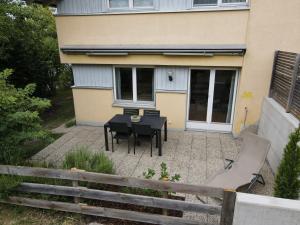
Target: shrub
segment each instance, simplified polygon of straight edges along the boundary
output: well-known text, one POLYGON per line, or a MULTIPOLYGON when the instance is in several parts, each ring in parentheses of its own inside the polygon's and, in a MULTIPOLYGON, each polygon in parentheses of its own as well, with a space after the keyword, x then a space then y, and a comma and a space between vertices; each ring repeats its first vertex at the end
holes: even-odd
POLYGON ((274 196, 283 198, 292 199, 298 199, 299 195, 300 187, 300 183, 299 179, 300 173, 300 148, 299 144, 300 140, 300 127, 295 132, 290 135, 289 142, 285 148, 283 158, 279 167, 277 173, 275 181, 274 196))
POLYGON ((111 174, 115 174, 114 165, 113 163, 103 152, 94 154, 90 153, 88 147, 78 147, 72 151, 68 154, 67 154, 63 163, 63 167, 64 169, 68 169, 75 168, 92 172, 111 174))
POLYGON ((18 186, 21 182, 21 177, 8 175, 0 175, 0 199, 6 199, 14 188, 18 186))
POLYGON ((22 145, 26 142, 31 141, 43 140, 49 142, 53 140, 50 136, 51 133, 42 128, 39 113, 41 112, 50 106, 50 101, 34 97, 32 96, 35 91, 36 85, 32 84, 27 85, 24 89, 16 88, 12 85, 8 83, 9 78, 12 74, 12 70, 5 70, 0 73, 0 138, 0 163, 7 164, 17 164, 22 163, 24 159, 22 158, 24 149, 22 145))
POLYGON ((74 150, 66 155, 63 163, 63 167, 64 169, 68 169, 75 168, 84 170, 89 171, 91 170, 89 162, 91 158, 91 154, 86 150, 89 150, 85 147, 81 147, 74 149, 74 150))
POLYGON ((114 166, 113 161, 108 158, 105 154, 101 152, 102 153, 97 153, 92 156, 90 162, 90 166, 92 171, 95 172, 103 173, 108 174, 115 174, 114 166))

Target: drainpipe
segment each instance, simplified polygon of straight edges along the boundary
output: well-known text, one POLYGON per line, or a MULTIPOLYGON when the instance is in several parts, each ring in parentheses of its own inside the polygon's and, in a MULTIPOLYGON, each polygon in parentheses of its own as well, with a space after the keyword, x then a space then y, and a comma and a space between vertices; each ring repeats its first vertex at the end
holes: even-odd
POLYGON ((249 108, 245 107, 245 111, 244 124, 243 122, 244 128, 246 127, 246 123, 248 115, 248 109, 249 108))

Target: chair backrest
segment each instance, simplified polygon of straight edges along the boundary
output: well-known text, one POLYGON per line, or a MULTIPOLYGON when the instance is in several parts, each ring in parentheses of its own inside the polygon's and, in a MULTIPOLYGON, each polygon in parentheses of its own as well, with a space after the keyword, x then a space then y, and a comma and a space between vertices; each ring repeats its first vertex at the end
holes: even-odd
POLYGON ((125 108, 123 110, 123 114, 126 115, 139 115, 139 109, 125 108))
POLYGON ((255 176, 252 174, 258 174, 262 168, 265 162, 268 153, 270 148, 270 142, 267 140, 252 133, 245 132, 243 135, 243 145, 240 153, 239 154, 237 159, 229 170, 223 170, 213 178, 209 179, 206 183, 207 186, 216 187, 220 187, 226 189, 232 189, 236 190, 238 188, 251 182, 251 179, 255 176))
POLYGON ((158 110, 144 110, 144 116, 147 116, 160 117, 160 111, 158 110))
POLYGON ((239 170, 244 172, 247 173, 259 173, 260 169, 262 168, 265 161, 271 145, 269 141, 264 138, 261 137, 252 133, 246 133, 246 131, 243 135, 243 142, 241 150, 235 163, 234 163, 232 168, 235 167, 239 170))
POLYGON ((124 133, 129 133, 129 128, 127 124, 127 123, 111 122, 109 124, 110 130, 111 132, 124 133))
POLYGON ((140 124, 136 123, 138 124, 132 124, 132 127, 134 134, 139 135, 149 135, 149 136, 153 134, 154 132, 154 131, 151 127, 150 125, 146 125, 140 124))

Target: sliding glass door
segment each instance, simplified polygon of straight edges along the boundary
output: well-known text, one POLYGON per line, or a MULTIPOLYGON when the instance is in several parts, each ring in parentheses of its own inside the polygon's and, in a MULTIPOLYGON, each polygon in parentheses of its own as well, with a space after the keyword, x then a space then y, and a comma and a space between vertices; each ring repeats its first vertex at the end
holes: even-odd
POLYGON ((188 106, 189 104, 187 128, 194 129, 224 131, 230 132, 232 129, 233 112, 235 100, 237 81, 237 70, 210 69, 192 69, 190 75, 189 98, 188 106))

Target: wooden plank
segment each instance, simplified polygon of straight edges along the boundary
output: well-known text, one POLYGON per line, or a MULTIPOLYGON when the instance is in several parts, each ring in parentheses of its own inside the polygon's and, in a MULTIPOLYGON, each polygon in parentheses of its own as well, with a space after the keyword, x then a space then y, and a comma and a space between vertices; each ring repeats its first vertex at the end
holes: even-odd
POLYGON ((272 73, 272 77, 270 86, 269 97, 272 97, 273 95, 273 90, 275 75, 276 62, 278 57, 279 51, 275 51, 273 63, 272 73))
POLYGON ((38 208, 56 210, 61 211, 95 216, 111 218, 125 220, 148 223, 152 224, 169 225, 208 225, 205 223, 201 223, 198 221, 194 221, 188 220, 181 218, 165 216, 138 212, 116 209, 89 206, 84 204, 80 204, 68 203, 52 201, 40 200, 27 198, 17 197, 10 197, 6 200, 0 200, 1 203, 5 203, 38 208))
POLYGON ((293 76, 292 79, 291 86, 290 90, 287 104, 286 108, 286 112, 290 112, 291 107, 293 98, 293 96, 296 85, 298 72, 299 72, 300 56, 300 54, 298 54, 296 58, 296 62, 294 68, 293 76))
POLYGON ((49 178, 69 180, 87 181, 88 182, 106 184, 121 186, 141 188, 145 188, 162 191, 175 192, 191 194, 199 195, 222 198, 224 192, 222 188, 218 188, 205 186, 192 185, 188 184, 160 181, 142 179, 131 177, 123 177, 121 176, 104 174, 88 172, 78 171, 63 170, 43 168, 37 168, 16 166, 0 165, 0 174, 4 174, 24 176, 31 176, 49 178))
POLYGON ((89 199, 101 200, 115 202, 130 204, 152 207, 157 208, 163 208, 167 209, 185 211, 201 213, 206 213, 212 215, 219 215, 221 212, 221 206, 217 206, 197 203, 192 203, 183 201, 167 199, 136 195, 113 192, 98 190, 89 189, 81 187, 70 187, 51 185, 40 184, 26 183, 22 183, 16 190, 24 192, 38 193, 54 195, 68 196, 73 197, 77 197, 89 199))
POLYGON ((236 192, 233 190, 225 190, 224 193, 222 209, 220 223, 220 225, 232 225, 233 223, 234 212, 235 206, 236 196, 236 192))

